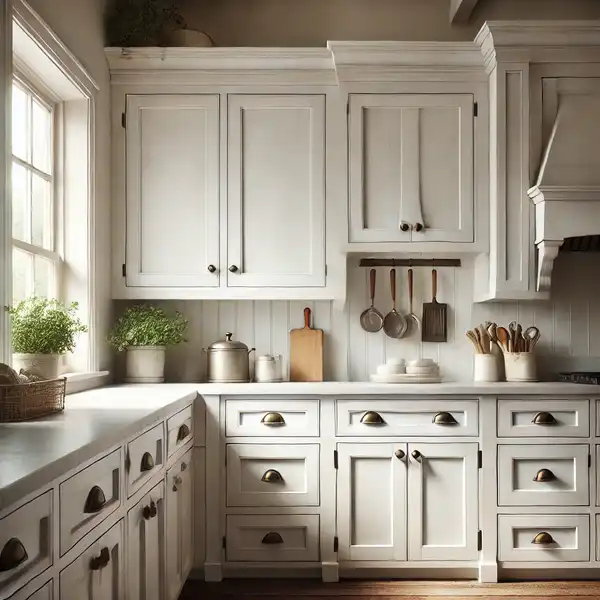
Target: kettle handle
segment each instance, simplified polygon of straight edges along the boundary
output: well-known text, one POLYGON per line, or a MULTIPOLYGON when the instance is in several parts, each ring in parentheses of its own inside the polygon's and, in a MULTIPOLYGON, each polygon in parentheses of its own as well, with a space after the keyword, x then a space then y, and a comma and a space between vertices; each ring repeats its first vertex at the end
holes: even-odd
POLYGON ((252 354, 251 353, 256 351, 256 348, 252 348, 248 350, 248 354, 252 354))

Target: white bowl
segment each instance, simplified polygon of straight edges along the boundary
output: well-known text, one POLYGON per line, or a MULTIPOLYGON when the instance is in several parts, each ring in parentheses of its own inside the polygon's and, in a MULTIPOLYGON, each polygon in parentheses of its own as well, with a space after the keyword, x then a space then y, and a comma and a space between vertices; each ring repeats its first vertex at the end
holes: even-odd
POLYGON ((427 375, 425 376, 434 375, 439 375, 439 367, 436 365, 432 365, 428 366, 406 366, 406 373, 410 375, 427 375))
POLYGON ((377 367, 377 374, 382 376, 403 374, 407 371, 404 364, 398 363, 392 363, 388 361, 388 362, 377 367))
POLYGON ((422 358, 420 359, 412 360, 407 363, 408 368, 409 367, 423 367, 436 366, 437 368, 437 365, 433 359, 427 358, 422 358))

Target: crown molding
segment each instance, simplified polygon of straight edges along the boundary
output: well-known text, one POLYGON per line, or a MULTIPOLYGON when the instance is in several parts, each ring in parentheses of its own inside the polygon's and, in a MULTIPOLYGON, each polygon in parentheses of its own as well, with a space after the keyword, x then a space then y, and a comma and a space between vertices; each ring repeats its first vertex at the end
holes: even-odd
POLYGON ((475 44, 480 48, 487 71, 491 71, 499 61, 508 62, 544 63, 571 62, 597 62, 600 58, 600 21, 591 20, 589 21, 489 21, 484 24, 475 38, 475 44))
POLYGON ((208 48, 172 47, 116 48, 104 48, 111 72, 148 70, 153 71, 177 70, 181 71, 214 70, 218 71, 237 70, 296 70, 333 71, 334 67, 331 52, 325 48, 274 48, 240 47, 208 48))

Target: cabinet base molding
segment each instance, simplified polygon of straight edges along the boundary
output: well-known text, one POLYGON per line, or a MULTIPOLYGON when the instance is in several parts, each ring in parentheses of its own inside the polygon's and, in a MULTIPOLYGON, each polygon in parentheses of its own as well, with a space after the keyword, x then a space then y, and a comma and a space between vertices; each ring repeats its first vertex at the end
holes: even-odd
POLYGON ((413 563, 396 564, 372 566, 359 566, 351 563, 340 563, 340 579, 382 579, 431 580, 478 580, 478 566, 464 567, 415 567, 413 563))
POLYGON ((306 579, 310 578, 321 579, 322 573, 321 563, 287 563, 283 564, 267 563, 234 563, 232 562, 223 564, 223 575, 227 578, 260 579, 276 579, 295 578, 306 579))
POLYGON ((541 566, 537 563, 530 563, 519 568, 507 567, 499 567, 499 581, 585 581, 597 581, 600 577, 600 564, 598 568, 590 568, 589 563, 572 566, 562 566, 556 569, 556 564, 548 564, 541 566))

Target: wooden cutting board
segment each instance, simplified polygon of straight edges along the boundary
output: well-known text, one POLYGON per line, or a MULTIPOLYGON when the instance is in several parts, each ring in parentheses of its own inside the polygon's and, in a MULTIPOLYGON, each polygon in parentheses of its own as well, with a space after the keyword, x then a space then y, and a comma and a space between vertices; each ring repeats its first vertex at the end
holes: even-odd
POLYGON ((291 330, 290 335, 290 381, 305 382, 319 382, 323 381, 323 331, 310 328, 311 320, 311 308, 304 308, 304 328, 291 330))

